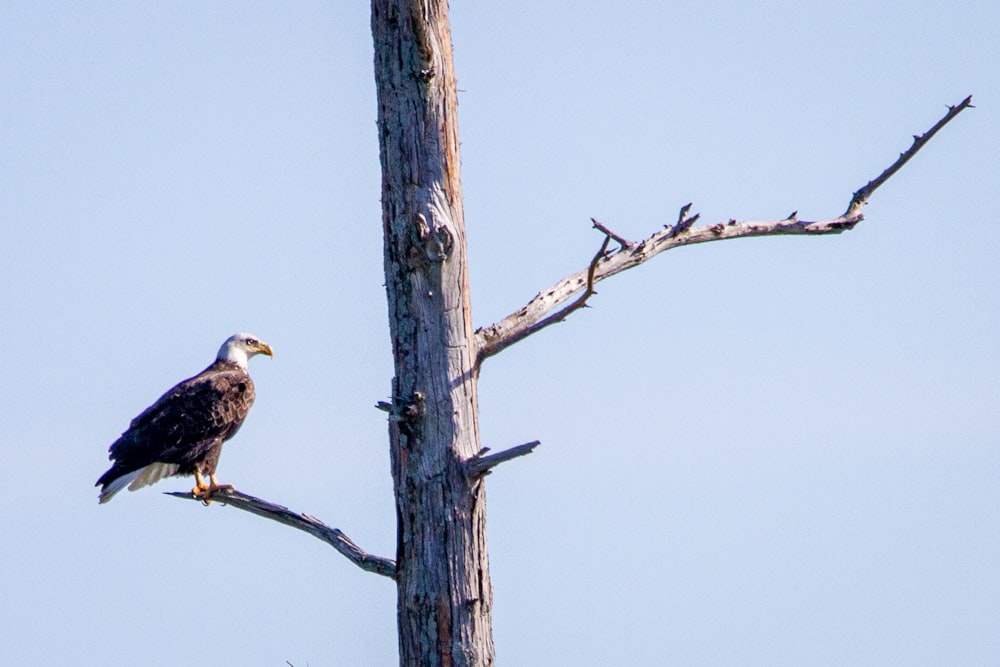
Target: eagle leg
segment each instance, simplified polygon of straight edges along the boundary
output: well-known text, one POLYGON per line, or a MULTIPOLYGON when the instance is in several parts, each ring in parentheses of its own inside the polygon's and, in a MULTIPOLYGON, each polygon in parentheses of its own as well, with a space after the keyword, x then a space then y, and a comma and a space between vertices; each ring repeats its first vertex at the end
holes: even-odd
POLYGON ((230 491, 234 489, 234 486, 230 484, 219 484, 217 478, 213 472, 210 476, 210 481, 209 492, 213 493, 217 491, 230 491))
POLYGON ((206 483, 199 471, 195 470, 194 473, 196 485, 192 490, 192 495, 196 498, 201 500, 205 506, 210 505, 210 498, 213 490, 212 485, 206 483))

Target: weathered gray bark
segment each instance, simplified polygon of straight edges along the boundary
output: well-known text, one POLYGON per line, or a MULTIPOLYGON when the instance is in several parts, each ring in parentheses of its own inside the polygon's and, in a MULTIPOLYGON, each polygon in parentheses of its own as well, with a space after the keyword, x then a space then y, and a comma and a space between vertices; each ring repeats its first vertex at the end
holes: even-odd
POLYGON ((382 185, 385 277, 395 369, 390 417, 390 445, 398 521, 397 572, 400 664, 406 665, 492 665, 494 656, 491 628, 492 593, 486 545, 485 490, 480 476, 467 474, 466 462, 480 453, 476 377, 473 371, 476 355, 469 303, 457 125, 457 105, 447 7, 445 0, 372 0, 372 12, 382 185))

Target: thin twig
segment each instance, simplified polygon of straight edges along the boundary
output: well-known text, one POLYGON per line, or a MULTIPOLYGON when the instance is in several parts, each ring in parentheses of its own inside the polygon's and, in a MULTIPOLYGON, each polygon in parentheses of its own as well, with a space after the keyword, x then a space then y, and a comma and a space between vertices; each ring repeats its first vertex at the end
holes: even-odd
POLYGON ((594 224, 606 235, 605 244, 586 270, 570 275, 534 297, 524 306, 500 321, 476 331, 477 371, 485 360, 554 322, 561 321, 572 311, 585 305, 597 282, 643 263, 662 252, 676 247, 735 238, 784 235, 819 235, 836 234, 852 229, 864 219, 861 210, 873 193, 892 176, 941 129, 963 110, 972 107, 970 95, 958 105, 950 106, 946 115, 924 134, 915 136, 913 145, 877 177, 855 192, 845 213, 830 220, 813 221, 799 220, 797 210, 785 219, 761 222, 729 220, 709 225, 692 227, 699 215, 688 217, 691 205, 682 206, 676 224, 660 230, 637 244, 629 244, 605 255, 608 239, 615 238, 621 244, 623 240, 613 235, 602 225, 594 224), (583 294, 568 306, 548 316, 557 307, 582 290, 583 294))
POLYGON ((935 125, 922 135, 914 135, 912 144, 909 149, 900 154, 899 158, 877 177, 855 192, 844 216, 858 215, 873 193, 901 168, 942 128, 966 108, 973 108, 971 95, 968 95, 960 104, 948 107, 948 112, 935 125))
POLYGON ((593 224, 593 227, 604 233, 606 236, 610 237, 614 240, 624 249, 632 246, 632 243, 613 232, 599 221, 592 217, 591 220, 593 224))
MULTIPOLYGON (((234 489, 214 491, 210 500, 234 507, 306 532, 328 543, 361 569, 394 579, 396 575, 396 566, 393 560, 371 555, 364 551, 338 529, 330 527, 318 519, 309 515, 292 512, 288 508, 245 494, 234 489)), ((200 500, 189 492, 169 492, 165 495, 195 500, 200 500)))
POLYGON ((479 477, 490 473, 494 467, 502 463, 531 453, 541 442, 536 440, 504 450, 498 453, 486 455, 490 448, 484 448, 475 456, 466 461, 466 472, 471 477, 479 477))

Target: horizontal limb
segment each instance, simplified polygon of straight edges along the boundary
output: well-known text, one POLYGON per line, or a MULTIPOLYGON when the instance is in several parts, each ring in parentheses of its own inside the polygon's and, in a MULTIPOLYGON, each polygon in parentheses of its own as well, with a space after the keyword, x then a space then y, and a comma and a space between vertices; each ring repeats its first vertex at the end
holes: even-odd
POLYGON ((573 311, 585 305, 597 282, 644 263, 664 251, 681 246, 737 238, 784 235, 816 235, 837 234, 851 229, 864 219, 861 210, 875 191, 897 172, 941 129, 962 111, 972 107, 970 96, 957 105, 948 107, 946 115, 924 134, 914 136, 913 144, 879 175, 854 193, 845 213, 833 219, 818 221, 799 220, 796 212, 781 220, 755 222, 730 220, 709 225, 694 226, 700 215, 689 216, 690 203, 682 208, 676 224, 668 226, 637 243, 625 240, 595 220, 593 225, 605 235, 605 244, 586 270, 570 275, 534 297, 524 306, 500 321, 476 331, 476 369, 480 367, 483 361, 550 324, 563 320, 573 311), (584 294, 568 306, 549 314, 582 290, 584 294), (619 248, 609 253, 604 253, 611 238, 619 244, 619 248))
MULTIPOLYGON (((295 513, 284 507, 243 493, 233 489, 216 491, 212 495, 212 500, 234 507, 306 532, 329 544, 361 569, 393 579, 396 575, 396 566, 393 560, 371 555, 364 551, 338 529, 330 527, 318 519, 306 514, 295 513)), ((167 495, 183 498, 199 500, 191 492, 168 492, 167 495)))

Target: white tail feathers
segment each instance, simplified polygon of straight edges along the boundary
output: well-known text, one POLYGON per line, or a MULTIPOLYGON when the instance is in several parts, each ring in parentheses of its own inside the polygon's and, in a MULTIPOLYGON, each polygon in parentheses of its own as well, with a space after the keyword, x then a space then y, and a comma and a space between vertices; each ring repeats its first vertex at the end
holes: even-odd
POLYGON ((176 474, 179 468, 179 464, 163 463, 153 463, 138 471, 140 473, 129 486, 129 491, 134 491, 157 482, 162 479, 176 474))
POLYGON ((107 502, 124 487, 126 486, 141 473, 141 470, 137 470, 120 477, 103 486, 100 492, 99 501, 102 505, 107 502))
POLYGON ((116 494, 127 486, 131 492, 152 484, 166 477, 174 475, 180 467, 176 464, 157 462, 135 471, 126 474, 114 480, 103 487, 100 493, 99 502, 103 504, 107 502, 116 494))

